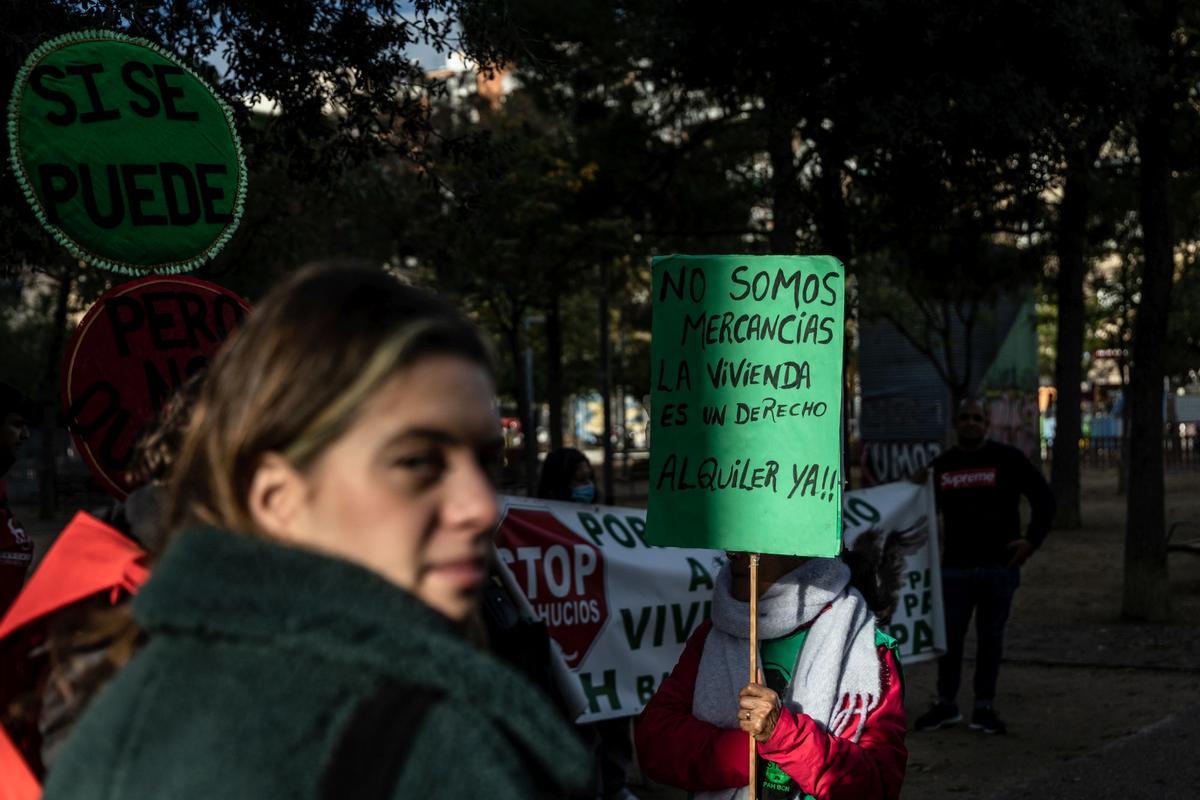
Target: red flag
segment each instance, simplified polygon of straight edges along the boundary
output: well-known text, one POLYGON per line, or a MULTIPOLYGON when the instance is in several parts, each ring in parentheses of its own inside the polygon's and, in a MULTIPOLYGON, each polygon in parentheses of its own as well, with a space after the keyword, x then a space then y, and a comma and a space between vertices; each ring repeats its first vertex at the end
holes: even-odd
POLYGON ((33 774, 29 769, 17 748, 12 743, 1 727, 0 730, 0 776, 4 776, 0 783, 0 800, 38 800, 41 795, 41 787, 33 774))
POLYGON ((89 514, 80 511, 60 534, 0 623, 0 640, 25 625, 81 600, 104 591, 112 592, 114 601, 121 591, 134 594, 148 576, 144 550, 132 540, 89 514))

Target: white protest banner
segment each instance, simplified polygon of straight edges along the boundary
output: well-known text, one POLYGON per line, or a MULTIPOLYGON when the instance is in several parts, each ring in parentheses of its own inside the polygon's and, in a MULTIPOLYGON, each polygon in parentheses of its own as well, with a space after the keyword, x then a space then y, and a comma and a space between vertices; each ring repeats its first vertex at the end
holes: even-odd
POLYGON ((901 481, 846 493, 843 504, 845 550, 864 554, 877 564, 881 594, 895 598, 895 605, 882 629, 896 639, 902 664, 913 664, 939 656, 945 652, 945 639, 936 509, 932 482, 920 485, 901 481))
MULTIPOLYGON (((645 513, 644 509, 584 505, 505 496, 502 521, 495 537, 498 553, 538 618, 545 621, 568 666, 577 676, 588 706, 578 721, 587 722, 637 714, 675 664, 690 634, 709 616, 714 579, 725 557, 721 551, 653 546, 644 541, 645 513)), ((895 483, 844 494, 842 511, 847 549, 884 564, 882 588, 897 598, 894 611, 884 630, 897 639, 902 662, 910 664, 934 657, 945 650, 936 536, 931 487, 908 483, 895 483)))

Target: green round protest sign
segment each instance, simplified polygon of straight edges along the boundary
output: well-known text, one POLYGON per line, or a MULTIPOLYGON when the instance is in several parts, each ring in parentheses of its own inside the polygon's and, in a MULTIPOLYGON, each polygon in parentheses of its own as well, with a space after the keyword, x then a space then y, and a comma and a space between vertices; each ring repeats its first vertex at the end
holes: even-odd
POLYGON ((214 257, 235 231, 243 211, 247 172, 230 110, 198 76, 168 51, 147 41, 105 31, 87 31, 58 37, 38 47, 20 69, 7 112, 11 157, 16 176, 41 223, 76 256, 96 266, 134 275, 192 270, 214 257))

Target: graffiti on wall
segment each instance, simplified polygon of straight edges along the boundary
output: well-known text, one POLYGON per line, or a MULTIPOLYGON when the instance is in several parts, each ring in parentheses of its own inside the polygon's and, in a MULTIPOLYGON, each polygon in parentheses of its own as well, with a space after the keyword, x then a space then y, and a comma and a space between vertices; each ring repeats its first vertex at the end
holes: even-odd
POLYGON ((862 446, 861 465, 864 486, 872 486, 904 479, 930 464, 936 456, 942 452, 942 443, 938 441, 924 442, 864 442, 862 446))
POLYGON ((989 423, 989 438, 1015 447, 1020 450, 1036 463, 1040 463, 1040 443, 1039 406, 1037 394, 1010 390, 987 395, 986 401, 989 423))

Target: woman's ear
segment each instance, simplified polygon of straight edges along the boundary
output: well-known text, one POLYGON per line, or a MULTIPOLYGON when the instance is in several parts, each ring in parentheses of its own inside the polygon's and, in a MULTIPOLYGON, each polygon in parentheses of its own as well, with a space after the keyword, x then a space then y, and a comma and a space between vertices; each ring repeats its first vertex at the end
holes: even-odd
POLYGON ((303 475, 285 458, 278 453, 270 452, 261 457, 252 477, 248 497, 248 510, 257 528, 273 537, 293 540, 301 538, 303 534, 299 529, 302 522, 301 516, 307 495, 307 485, 303 475))

